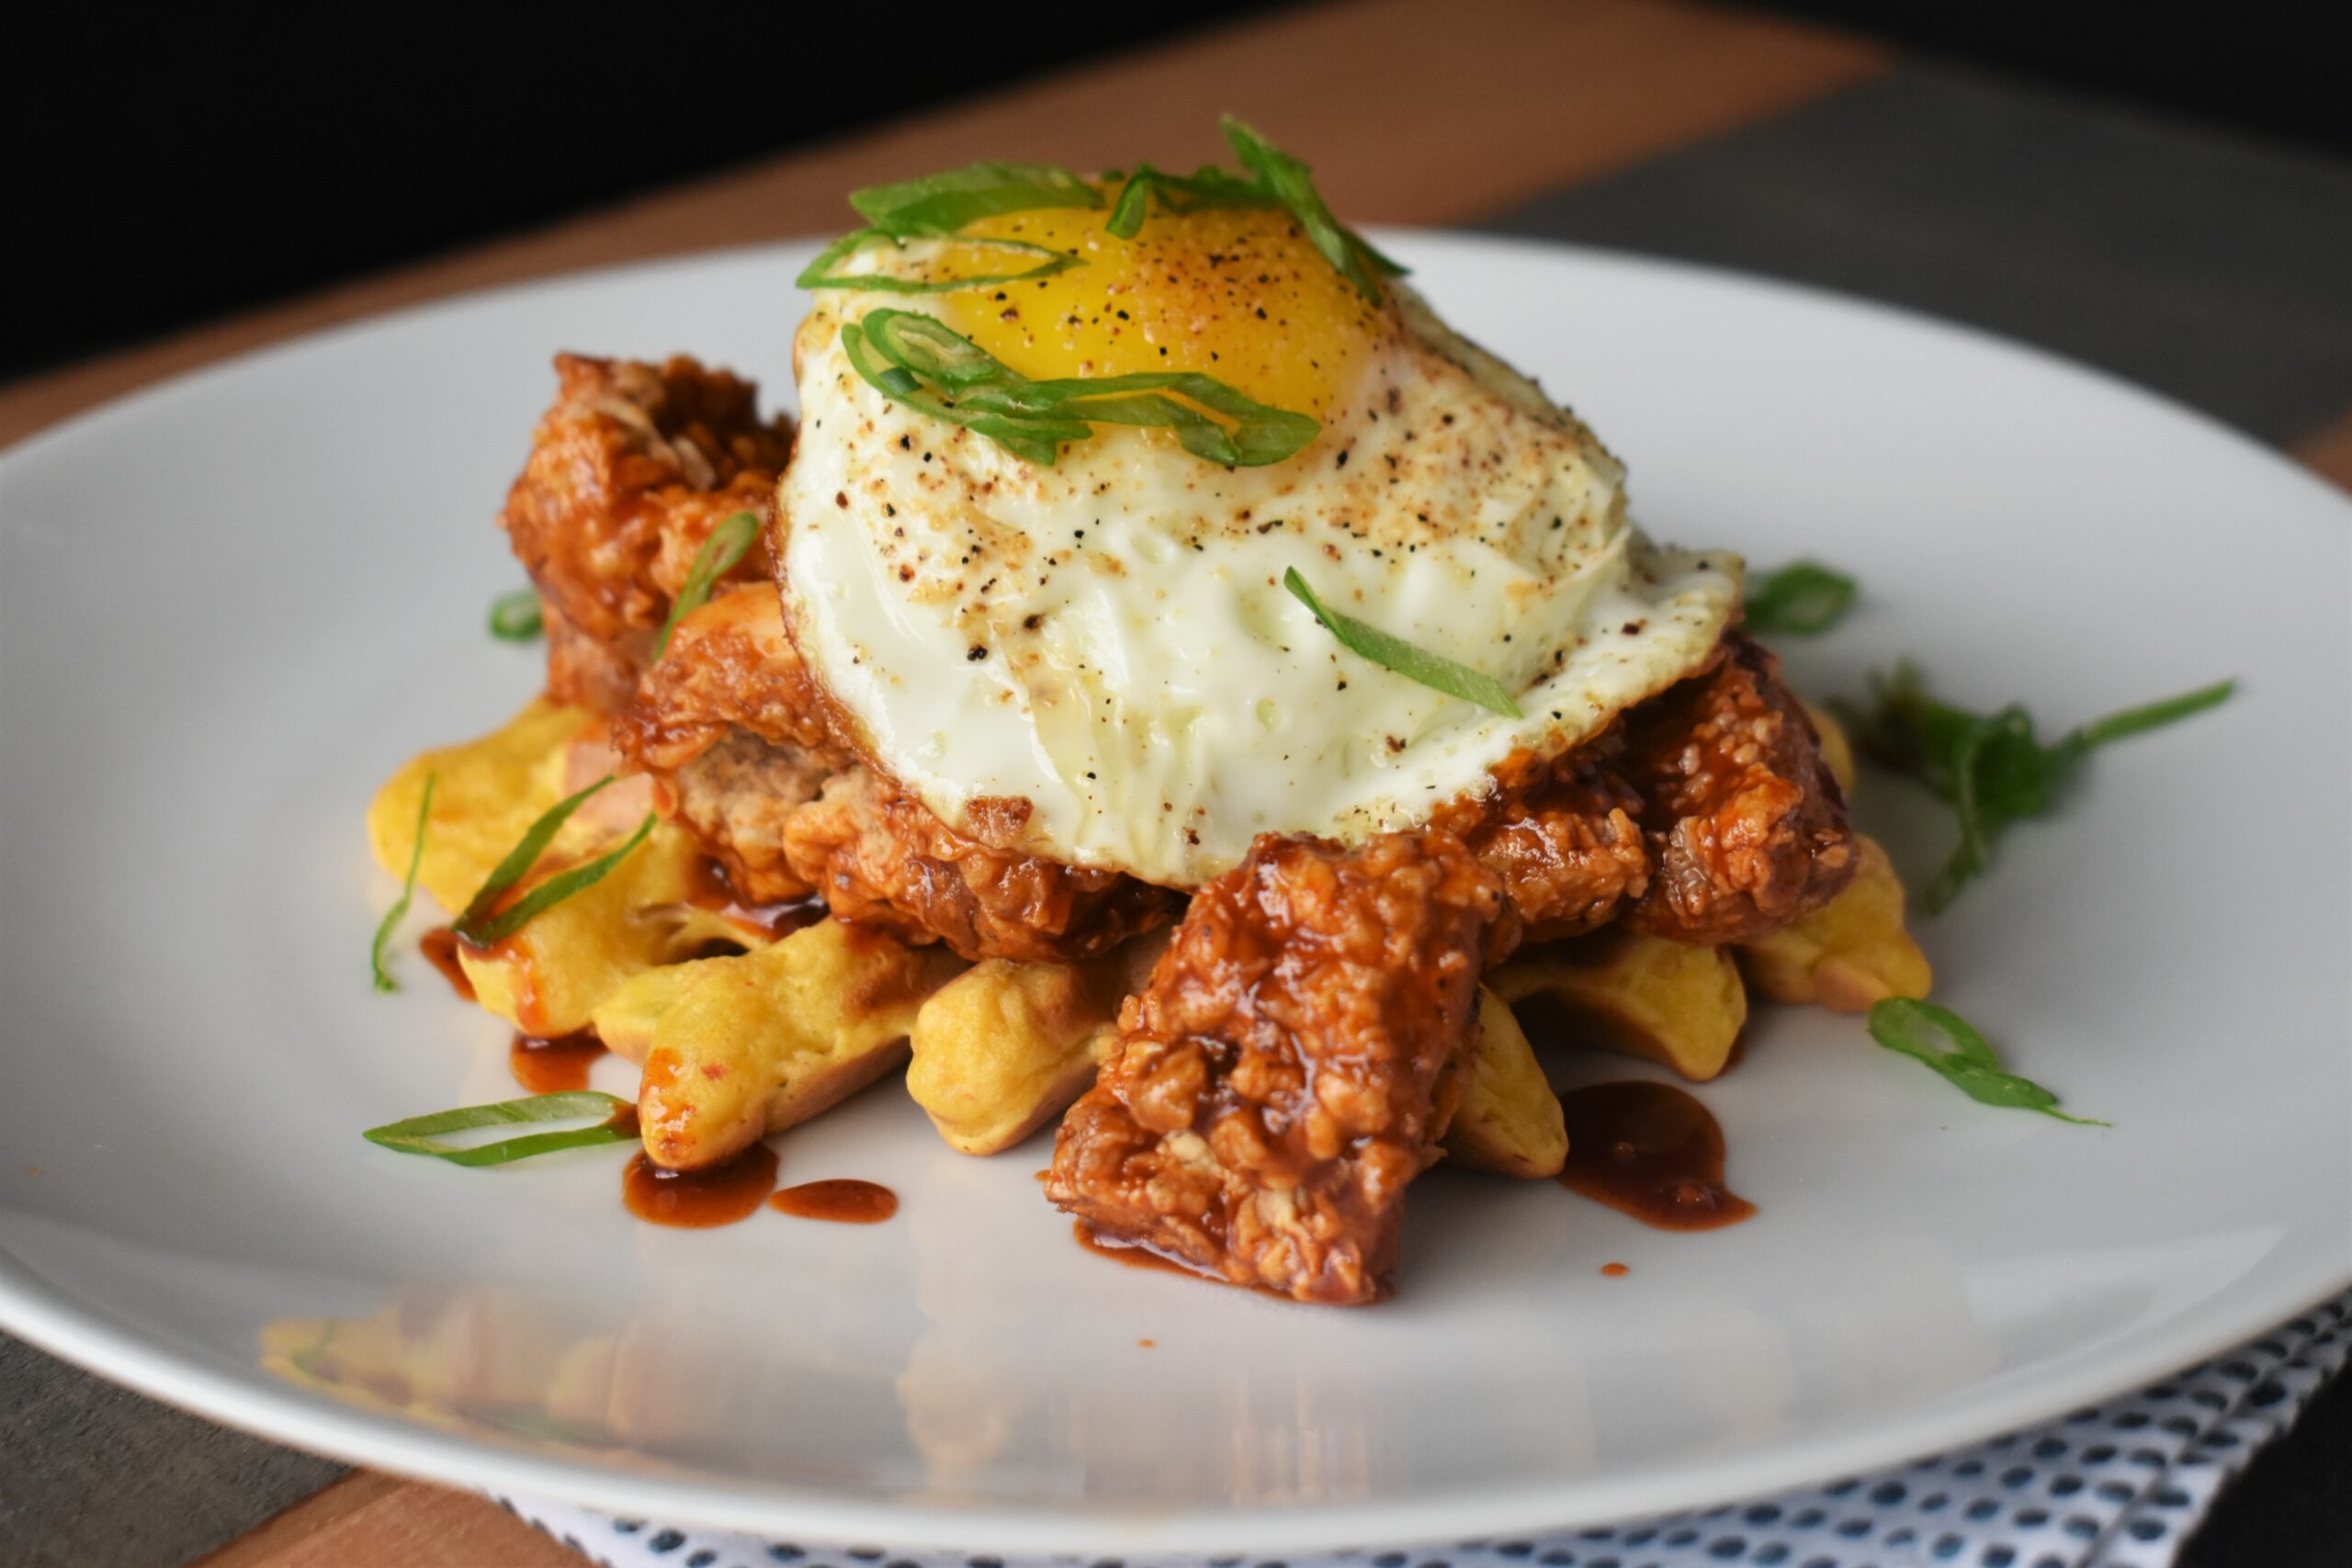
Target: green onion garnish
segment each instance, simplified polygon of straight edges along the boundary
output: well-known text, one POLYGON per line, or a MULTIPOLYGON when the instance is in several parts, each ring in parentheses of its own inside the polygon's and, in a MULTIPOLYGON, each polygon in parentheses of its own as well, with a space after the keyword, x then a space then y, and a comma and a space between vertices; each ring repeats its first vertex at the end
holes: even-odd
POLYGON ((716 526, 703 543, 692 562, 685 581, 673 604, 653 648, 651 660, 659 663, 680 620, 707 601, 712 586, 739 562, 759 534, 759 519, 752 511, 735 513, 716 526))
POLYGON ((503 641, 525 642, 537 639, 543 633, 543 613, 538 596, 535 589, 524 588, 499 596, 492 601, 488 616, 488 626, 492 636, 503 641))
POLYGON ((363 1135, 371 1143, 401 1153, 431 1156, 465 1168, 492 1166, 571 1148, 639 1140, 640 1135, 633 1121, 622 1113, 633 1110, 630 1102, 600 1091, 576 1090, 468 1107, 420 1116, 367 1130, 363 1135), (526 1134, 469 1145, 454 1145, 435 1135, 489 1126, 570 1120, 591 1116, 601 1118, 594 1125, 556 1132, 526 1134))
POLYGON ((849 202, 877 231, 894 239, 952 236, 976 220, 1012 212, 1046 209, 1099 209, 1103 199, 1091 184, 1068 169, 1053 164, 983 160, 963 167, 907 181, 863 188, 851 193, 849 202))
POLYGON ((1242 178, 1212 165, 1204 165, 1190 176, 1171 175, 1144 163, 1123 184, 1104 230, 1122 239, 1134 239, 1148 216, 1149 202, 1155 196, 1170 211, 1186 212, 1215 208, 1264 207, 1281 205, 1279 197, 1254 180, 1242 178))
POLYGON ((1812 636, 1826 630, 1845 615, 1857 595, 1856 580, 1810 559, 1801 559, 1751 579, 1744 603, 1746 628, 1762 635, 1812 636))
POLYGON ((634 832, 620 847, 593 861, 567 870, 534 888, 510 907, 492 913, 501 897, 527 874, 567 819, 589 798, 615 781, 610 774, 555 805, 535 821, 512 851, 498 863, 452 928, 458 937, 478 947, 489 947, 513 934, 543 910, 599 882, 650 834, 656 817, 650 811, 634 832))
POLYGON ((1922 896, 1930 912, 1946 908, 1966 884, 1990 868, 1993 841, 2007 824, 2046 814, 2087 755, 2099 747, 2214 708, 2234 692, 2235 681, 2225 681, 2090 721, 2045 747, 2038 741, 2033 719, 2021 705, 2012 704, 1991 715, 1981 715, 1934 698, 1917 669, 1905 660, 1885 675, 1872 674, 1869 705, 1834 700, 1831 705, 1871 758, 1922 783, 1951 804, 1958 818, 1960 843, 1922 896))
POLYGON ((858 375, 885 397, 931 416, 966 426, 1042 467, 1054 465, 1061 444, 1087 438, 1100 423, 1170 428, 1186 451, 1227 467, 1263 466, 1291 457, 1314 438, 1321 425, 1306 415, 1267 407, 1204 374, 1180 372, 1035 381, 1022 376, 932 316, 877 308, 840 331, 844 354, 858 375), (1229 428, 1198 409, 1232 420, 1229 428))
MULTIPOLYGON (((853 192, 849 200, 869 224, 831 245, 801 273, 797 286, 909 293, 935 293, 1040 279, 1080 264, 1077 256, 1026 243, 998 239, 976 242, 1041 255, 1048 259, 1026 271, 930 282, 833 272, 842 259, 871 243, 953 238, 975 220, 1009 213, 1046 209, 1098 209, 1104 202, 1094 184, 1059 165, 986 160, 955 170, 853 192)), ((1220 124, 1248 177, 1207 164, 1190 175, 1175 175, 1143 163, 1122 185, 1105 227, 1111 234, 1132 240, 1147 219, 1153 197, 1172 212, 1207 209, 1279 206, 1288 210, 1320 254, 1370 300, 1382 299, 1381 274, 1402 274, 1406 270, 1339 222, 1316 188, 1307 164, 1278 148, 1246 123, 1227 115, 1220 124)))
POLYGON ((1922 1062, 1978 1102, 1996 1107, 2027 1109, 2075 1124, 2107 1126, 2111 1123, 2069 1115, 2056 1109, 2058 1097, 2032 1081, 2007 1072, 1988 1042, 1971 1025, 1951 1010, 1925 1001, 1890 997, 1874 1004, 1868 1016, 1869 1032, 1880 1045, 1922 1062), (1938 1037, 1950 1042, 1949 1047, 1938 1043, 1938 1037))
POLYGON ((1238 160, 1261 187, 1286 207, 1320 254, 1369 299, 1376 303, 1382 299, 1381 274, 1400 275, 1406 270, 1338 221, 1314 186, 1308 165, 1279 149, 1239 118, 1227 114, 1220 118, 1221 129, 1238 160))
POLYGON ((875 227, 854 231, 823 251, 794 281, 801 288, 844 288, 907 294, 931 294, 1038 280, 1081 265, 1078 256, 1025 242, 1004 239, 975 239, 963 242, 1046 257, 1037 265, 1018 272, 984 274, 933 280, 910 279, 881 274, 836 274, 831 270, 843 259, 870 244, 899 243, 887 231, 875 227))
POLYGON ((1285 570, 1283 585, 1345 647, 1363 658, 1421 684, 1510 717, 1521 717, 1521 711, 1508 691, 1491 676, 1417 647, 1325 606, 1295 568, 1285 570))
POLYGON ((389 942, 410 909, 424 848, 428 818, 437 782, 437 773, 428 773, 418 809, 414 838, 401 895, 385 914, 376 931, 370 951, 375 989, 381 993, 395 992, 399 988, 385 964, 385 951, 389 942))

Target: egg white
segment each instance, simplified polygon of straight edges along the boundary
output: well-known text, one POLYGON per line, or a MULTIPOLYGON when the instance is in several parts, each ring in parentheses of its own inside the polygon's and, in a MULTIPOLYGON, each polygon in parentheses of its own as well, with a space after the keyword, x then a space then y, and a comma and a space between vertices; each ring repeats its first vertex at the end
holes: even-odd
POLYGON ((826 292, 795 344, 804 425, 781 486, 776 556, 795 641, 871 757, 950 823, 965 824, 975 801, 1027 801, 1026 846, 1058 860, 1190 888, 1237 864, 1258 832, 1313 832, 1352 842, 1425 820, 1440 804, 1492 789, 1491 769, 1521 749, 1556 755, 1705 662, 1740 601, 1738 558, 1657 548, 1625 520, 1622 468, 1582 425, 1510 368, 1449 332, 1411 290, 1396 285, 1388 327, 1306 449, 1279 465, 1228 470, 1189 456, 1162 434, 1114 427, 1063 448, 1054 467, 1027 464, 986 438, 893 404, 855 376, 839 347, 839 324, 906 297, 826 292), (1345 649, 1282 584, 1292 568, 1334 609, 1500 680, 1523 711, 1511 719, 1412 682, 1345 649))

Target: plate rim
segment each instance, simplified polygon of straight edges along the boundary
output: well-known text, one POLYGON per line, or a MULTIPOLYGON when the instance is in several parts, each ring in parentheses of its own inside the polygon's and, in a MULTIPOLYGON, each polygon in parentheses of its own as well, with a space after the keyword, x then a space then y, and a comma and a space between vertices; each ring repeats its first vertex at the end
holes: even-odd
POLYGON ((139 1332, 96 1307, 82 1311, 11 1254, 0 1249, 0 1326, 75 1366, 199 1416, 263 1438, 363 1466, 480 1494, 544 1498, 614 1516, 827 1545, 1033 1555, 1300 1553, 1374 1546, 1451 1546, 1474 1540, 1548 1535, 1757 1500, 1849 1474, 1886 1470, 2034 1426, 2222 1355, 2352 1290, 2352 1271, 2338 1273, 2285 1314, 2246 1303, 2233 1313, 2211 1298, 2122 1348, 2094 1356, 2068 1375, 2024 1382, 1999 1397, 1977 1396, 1948 1413, 1853 1421, 1821 1436, 1741 1454, 1655 1467, 1596 1488, 1577 1480, 1402 1502, 1380 1499, 1210 1511, 843 1502, 811 1488, 664 1477, 528 1453, 472 1437, 314 1399, 296 1389, 249 1385, 193 1358, 147 1345, 139 1332))
MULTIPOLYGON (((188 1412, 267 1439, 424 1481, 570 1502, 592 1509, 824 1544, 886 1541, 916 1549, 1032 1553, 1309 1551, 1353 1543, 1419 1544, 1560 1531, 1742 1501, 1983 1440, 2124 1393, 2253 1339, 2352 1288, 2352 1250, 2275 1260, 2272 1292, 2208 1296, 2116 1346, 2074 1353, 2081 1364, 1993 1394, 1969 1393, 1951 1408, 1850 1419, 1818 1434, 1738 1454, 1654 1463, 1599 1485, 1580 1477, 1399 1501, 1378 1498, 1216 1511, 839 1499, 809 1487, 605 1469, 321 1400, 299 1389, 255 1383, 54 1283, 0 1245, 0 1327, 88 1371, 188 1412)), ((1883 319, 2085 383, 2149 412, 2186 420, 2352 516, 2352 501, 2283 451, 2169 395, 2042 347, 1937 314, 1792 279, 1638 252, 1467 230, 1378 227, 1372 231, 1404 247, 1566 260, 1633 274, 1663 273, 1883 319)), ((549 288, 617 283, 644 275, 805 257, 825 241, 805 238, 741 244, 536 276, 342 321, 178 372, 33 432, 0 453, 0 502, 15 471, 111 423, 276 361, 549 288)))

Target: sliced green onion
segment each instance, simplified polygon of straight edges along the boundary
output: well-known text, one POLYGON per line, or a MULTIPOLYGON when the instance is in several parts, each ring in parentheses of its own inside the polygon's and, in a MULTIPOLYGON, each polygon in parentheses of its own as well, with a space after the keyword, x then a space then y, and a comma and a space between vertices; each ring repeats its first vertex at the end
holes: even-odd
POLYGON ((879 309, 841 329, 844 355, 859 376, 885 396, 923 413, 973 429, 1030 461, 1051 467, 1062 444, 1086 438, 1102 423, 1170 428, 1187 452, 1227 467, 1261 466, 1283 460, 1313 440, 1321 425, 1309 416, 1264 405, 1214 378, 1190 371, 1030 381, 935 319, 914 311, 879 309), (1201 408, 1232 421, 1230 427, 1199 412, 1201 408))
POLYGON ((1309 165, 1285 152, 1236 117, 1226 115, 1220 125, 1237 157, 1260 186, 1287 208, 1318 252, 1364 295, 1376 304, 1383 297, 1380 274, 1401 275, 1406 270, 1338 221, 1314 185, 1309 165))
POLYGON ((653 663, 661 660, 680 620, 705 603, 715 582, 736 566, 759 535, 759 519, 749 510, 737 513, 719 523, 704 541, 694 558, 685 580, 659 634, 651 654, 653 663))
POLYGON ((820 254, 796 279, 796 286, 804 288, 838 288, 906 294, 935 294, 1043 279, 1083 264, 1079 256, 1025 242, 1001 239, 970 239, 960 242, 1043 256, 1045 262, 1020 272, 986 274, 932 280, 904 278, 883 274, 836 274, 831 270, 844 258, 871 243, 899 243, 885 231, 870 228, 852 232, 820 254))
POLYGON ((622 1113, 634 1110, 628 1101, 599 1091, 577 1090, 462 1108, 416 1117, 367 1130, 362 1135, 371 1143, 401 1153, 429 1156, 468 1168, 492 1166, 571 1148, 639 1140, 640 1135, 632 1120, 622 1113), (498 1125, 517 1125, 590 1117, 602 1118, 594 1125, 557 1132, 525 1134, 476 1145, 458 1145, 440 1141, 438 1134, 498 1125))
POLYGON ((2069 1115, 2057 1109, 2058 1097, 2030 1080, 2007 1072, 1991 1045, 1979 1032, 1950 1010, 1921 1000, 1891 997, 1873 1005, 1867 1018, 1871 1036, 1883 1046, 1922 1062, 1980 1103, 1995 1107, 2026 1109, 2074 1124, 2109 1126, 2108 1122, 2069 1115))
POLYGON ((2098 748, 2203 713, 2226 700, 2236 689, 2228 680, 2095 719, 2046 746, 2039 742, 2033 719, 2023 706, 2013 704, 1986 716, 1936 699, 1917 669, 1906 660, 1871 680, 1869 705, 1835 700, 1830 705, 1849 726, 1858 744, 1875 760, 1924 784, 1953 806, 1961 837, 1954 852, 1922 893, 1930 913, 1946 908, 1964 886, 1990 868, 1994 842, 2007 824, 2048 814, 2086 757, 2098 748))
POLYGON ((511 906, 470 926, 462 923, 457 928, 458 934, 476 946, 487 947, 505 939, 549 908, 598 883, 646 840, 658 818, 650 810, 631 835, 620 846, 593 861, 567 870, 536 886, 511 906))
POLYGON ((492 604, 488 617, 488 628, 495 637, 504 641, 524 642, 538 639, 543 634, 543 614, 540 601, 535 589, 523 588, 498 596, 492 604))
POLYGON ((1186 212, 1216 208, 1266 207, 1283 205, 1279 197, 1254 180, 1240 178, 1213 165, 1204 165, 1191 176, 1175 175, 1157 169, 1146 162, 1123 184, 1104 227, 1107 232, 1123 239, 1134 239, 1148 217, 1150 200, 1155 197, 1172 211, 1186 212))
POLYGON ((1061 444, 1091 436, 1091 426, 1076 421, 1016 418, 959 406, 929 391, 913 373, 902 367, 880 363, 869 351, 867 335, 858 323, 844 323, 840 333, 845 358, 863 379, 890 399, 926 415, 969 428, 1006 447, 1017 456, 1041 466, 1053 467, 1061 444))
POLYGON ((1285 570, 1284 587, 1344 646, 1360 656, 1421 684, 1508 716, 1520 717, 1522 712, 1505 687, 1491 676, 1417 647, 1323 605, 1295 569, 1285 570))
POLYGON ((910 180, 859 189, 849 196, 850 204, 876 230, 895 239, 950 236, 978 219, 1012 212, 1049 209, 1098 209, 1103 197, 1088 180, 1057 164, 983 160, 960 168, 910 180))
POLYGON ((375 989, 380 993, 391 993, 399 988, 385 964, 385 952, 390 941, 411 908, 427 829, 427 822, 437 783, 437 771, 427 773, 416 819, 414 838, 401 895, 385 914, 376 931, 370 951, 375 989))
POLYGON ((534 888, 514 905, 492 913, 501 897, 528 874, 565 822, 588 799, 615 781, 609 774, 553 806, 532 824, 513 850, 498 863, 452 928, 458 936, 477 947, 488 947, 514 933, 543 910, 601 880, 649 835, 656 818, 650 811, 623 845, 595 860, 566 871, 534 888))
POLYGON ((1745 601, 1745 616, 1747 629, 1764 635, 1811 636, 1827 630, 1848 613, 1858 592, 1856 580, 1810 559, 1801 559, 1751 579, 1745 601))

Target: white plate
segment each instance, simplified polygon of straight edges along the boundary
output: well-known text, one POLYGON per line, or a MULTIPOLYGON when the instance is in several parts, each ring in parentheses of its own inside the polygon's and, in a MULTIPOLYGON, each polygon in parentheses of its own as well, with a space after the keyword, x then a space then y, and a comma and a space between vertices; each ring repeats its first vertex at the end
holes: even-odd
MULTIPOLYGON (((133 399, 19 448, 0 471, 0 1324, 110 1376, 221 1419, 362 1462, 664 1517, 811 1538, 1010 1551, 1276 1551, 1527 1530, 1712 1503, 1959 1444, 2142 1382, 2279 1320, 2352 1280, 2352 1062, 2345 1006, 2352 862, 2352 505, 2269 453, 2158 400, 2037 354, 1892 311, 1742 278, 1572 251, 1456 237, 1396 237, 1442 310, 1568 395, 1632 465, 1638 513, 1657 536, 1846 564, 1869 595, 1846 629, 1790 651, 1800 684, 1833 692, 1906 650, 1964 700, 2028 699, 2051 726, 2234 673, 2245 690, 2222 712, 2100 756, 2059 818, 2010 834, 1995 874, 1926 932, 1945 997, 2107 1132, 1982 1108, 1838 1018, 1763 1016, 1739 1070, 1706 1090, 1757 1220, 1709 1235, 1659 1235, 1545 1184, 1435 1173, 1416 1190, 1397 1299, 1369 1312, 1292 1308, 1088 1258, 1035 1187, 1046 1141, 986 1163, 952 1155, 887 1087, 782 1141, 786 1179, 865 1176, 900 1190, 900 1218, 871 1230, 760 1218, 718 1233, 661 1232, 625 1217, 610 1149, 475 1172, 373 1150, 357 1134, 377 1121, 507 1094, 503 1034, 402 949, 403 994, 371 994, 363 954, 391 887, 364 850, 359 815, 376 784, 413 750, 487 728, 535 688, 535 654, 484 637, 486 602, 521 579, 491 520, 550 388, 550 352, 699 353, 784 386, 800 247, 750 252, 540 284, 394 316, 250 357, 133 399), (381 1361, 371 1393, 330 1398, 263 1368, 268 1325, 341 1318, 335 1359, 381 1361)), ((1915 872, 1942 852, 1948 825, 1914 793, 1866 780, 1860 809, 1915 872)))

